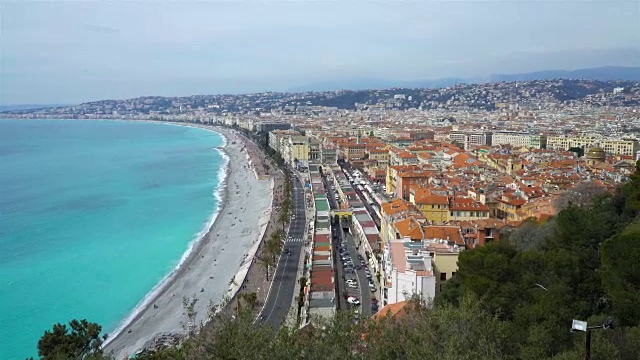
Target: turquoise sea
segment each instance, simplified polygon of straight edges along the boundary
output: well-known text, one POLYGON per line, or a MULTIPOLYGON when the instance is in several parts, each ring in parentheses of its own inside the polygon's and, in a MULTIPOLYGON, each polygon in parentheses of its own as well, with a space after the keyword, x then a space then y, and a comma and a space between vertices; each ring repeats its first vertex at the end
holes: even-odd
POLYGON ((112 332, 146 295, 175 267, 198 233, 206 226, 217 206, 216 190, 222 178, 224 157, 215 147, 223 145, 223 139, 219 134, 199 129, 150 123, 71 120, 0 120, 0 359, 20 359, 37 355, 37 340, 56 322, 66 323, 75 318, 100 323, 105 332, 112 332))

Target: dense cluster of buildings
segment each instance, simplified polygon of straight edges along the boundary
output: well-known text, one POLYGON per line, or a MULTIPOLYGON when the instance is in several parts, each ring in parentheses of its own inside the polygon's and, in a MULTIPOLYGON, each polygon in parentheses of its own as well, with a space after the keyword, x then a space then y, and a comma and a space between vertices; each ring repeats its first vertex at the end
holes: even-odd
MULTIPOLYGON (((353 234, 371 256, 367 258, 368 264, 380 279, 381 286, 374 295, 385 305, 403 302, 412 294, 417 293, 432 300, 440 291, 444 283, 455 275, 459 252, 497 241, 528 219, 545 220, 555 215, 559 209, 558 199, 587 183, 603 192, 610 191, 618 184, 624 182, 635 169, 639 141, 632 139, 613 139, 598 135, 573 135, 533 134, 515 130, 495 131, 477 130, 473 131, 421 126, 401 127, 381 133, 379 128, 360 126, 355 128, 349 124, 328 128, 322 124, 312 124, 294 122, 289 130, 275 130, 268 133, 269 145, 291 165, 310 172, 316 208, 321 200, 322 217, 327 212, 326 195, 319 176, 320 168, 334 186, 341 205, 340 209, 329 209, 328 215, 349 212, 353 234), (358 169, 366 176, 365 186, 348 178, 345 168, 358 169), (478 142, 468 140, 478 134, 478 142), (375 216, 381 220, 378 225, 374 221, 375 216)), ((326 251, 331 252, 331 237, 317 232, 314 239, 319 260, 312 262, 309 311, 319 313, 326 306, 323 282, 314 281, 314 271, 321 277, 334 277, 335 273, 325 269, 326 251)))
POLYGON ((415 292, 429 299, 436 296, 445 282, 455 275, 460 252, 496 241, 528 219, 544 220, 558 213, 558 200, 585 184, 601 191, 612 191, 615 186, 627 180, 640 156, 640 83, 626 81, 548 80, 512 83, 466 84, 440 89, 397 89, 284 94, 221 95, 181 98, 152 97, 118 101, 105 101, 58 108, 5 113, 0 116, 14 118, 111 118, 201 122, 226 125, 264 134, 268 146, 293 168, 310 173, 310 206, 314 207, 313 239, 306 266, 311 270, 305 308, 309 314, 328 315, 335 311, 335 271, 332 264, 331 218, 337 213, 349 216, 353 234, 366 250, 368 264, 381 284, 374 295, 385 305, 401 302, 415 292), (340 200, 340 209, 331 209, 320 176, 320 170, 330 180, 340 200), (367 177, 359 184, 349 178, 346 168, 359 170, 367 177))

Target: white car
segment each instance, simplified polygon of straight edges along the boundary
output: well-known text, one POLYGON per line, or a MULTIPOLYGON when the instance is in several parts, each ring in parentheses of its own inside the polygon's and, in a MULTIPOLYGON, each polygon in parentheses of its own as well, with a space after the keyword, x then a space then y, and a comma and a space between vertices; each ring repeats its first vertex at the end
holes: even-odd
POLYGON ((346 283, 349 284, 357 284, 357 283, 356 281, 352 279, 350 279, 346 280, 346 283))
POLYGON ((352 296, 351 296, 347 298, 347 302, 350 304, 355 305, 360 305, 360 300, 352 296))

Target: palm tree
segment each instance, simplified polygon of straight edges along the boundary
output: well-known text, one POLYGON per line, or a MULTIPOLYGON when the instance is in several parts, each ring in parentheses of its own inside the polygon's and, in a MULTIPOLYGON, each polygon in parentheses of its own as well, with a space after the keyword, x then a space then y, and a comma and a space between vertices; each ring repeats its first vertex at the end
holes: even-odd
POLYGON ((243 299, 248 307, 249 309, 253 311, 257 305, 257 294, 254 292, 251 292, 242 294, 243 295, 243 299))
POLYGON ((272 236, 276 237, 283 245, 286 239, 286 234, 283 230, 279 229, 277 229, 272 236))
POLYGON ((275 265, 275 260, 268 254, 262 254, 255 260, 264 266, 265 270, 266 277, 266 281, 269 281, 269 268, 275 265))
POLYGON ((279 220, 278 220, 282 225, 282 230, 284 233, 284 231, 289 220, 289 210, 285 207, 285 203, 283 203, 283 207, 279 215, 279 220))
POLYGON ((280 238, 278 237, 276 232, 274 232, 266 243, 265 249, 270 256, 272 257, 273 261, 273 263, 275 263, 277 255, 281 252, 282 246, 282 242, 280 238))

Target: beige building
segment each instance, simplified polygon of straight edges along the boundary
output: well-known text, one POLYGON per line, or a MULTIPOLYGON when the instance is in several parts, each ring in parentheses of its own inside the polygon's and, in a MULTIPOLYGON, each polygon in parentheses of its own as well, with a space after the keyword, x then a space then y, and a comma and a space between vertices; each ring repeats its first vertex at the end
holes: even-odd
POLYGON ((427 249, 430 253, 433 260, 433 267, 436 280, 436 295, 442 290, 443 283, 453 277, 456 273, 458 269, 458 259, 460 248, 454 245, 453 246, 444 241, 436 240, 431 240, 427 246, 427 249))
POLYGON ((304 136, 300 135, 298 136, 289 136, 284 142, 283 157, 286 163, 292 166, 303 167, 308 167, 309 163, 309 140, 304 136))
POLYGON ((570 148, 583 148, 587 149, 596 145, 603 149, 606 153, 614 155, 623 155, 634 156, 638 150, 638 140, 603 139, 594 137, 575 137, 551 136, 547 140, 547 148, 555 150, 567 150, 570 148))

